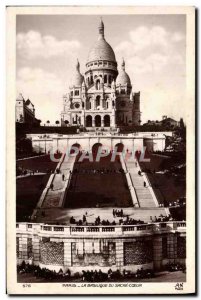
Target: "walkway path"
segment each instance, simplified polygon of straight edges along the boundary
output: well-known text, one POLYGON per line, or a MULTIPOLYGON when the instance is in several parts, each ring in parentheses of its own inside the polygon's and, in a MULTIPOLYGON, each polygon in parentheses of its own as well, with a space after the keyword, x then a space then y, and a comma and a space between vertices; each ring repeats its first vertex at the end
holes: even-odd
POLYGON ((142 173, 141 169, 137 161, 130 160, 126 160, 125 162, 127 169, 127 170, 130 175, 131 179, 137 198, 140 207, 158 207, 158 202, 155 195, 153 190, 147 177, 146 174, 142 173), (139 170, 141 173, 141 175, 138 174, 139 170), (144 186, 144 183, 146 183, 146 186, 144 186))
MULTIPOLYGON (((71 209, 67 209, 54 208, 50 209, 45 209, 45 216, 42 215, 42 209, 37 215, 37 222, 46 223, 65 223, 69 225, 70 219, 73 215, 76 221, 82 220, 83 216, 87 213, 87 223, 94 223, 96 218, 100 215, 101 220, 107 220, 111 222, 115 221, 118 225, 120 217, 115 217, 114 219, 112 212, 112 208, 87 208, 71 209)), ((167 215, 164 208, 159 208, 147 209, 130 207, 128 208, 122 208, 125 216, 127 215, 131 218, 138 220, 142 220, 145 222, 151 222, 151 216, 154 221, 156 215, 157 219, 161 214, 165 217, 167 215)), ((118 207, 117 210, 121 210, 121 207, 118 207)))
POLYGON ((72 156, 66 161, 65 157, 61 159, 63 160, 59 163, 61 165, 57 168, 59 168, 60 172, 59 174, 55 173, 53 179, 48 187, 47 186, 48 190, 45 197, 43 202, 42 205, 43 208, 52 207, 61 207, 63 204, 64 197, 65 191, 68 185, 70 177, 70 170, 72 173, 73 166, 75 161, 75 157, 73 156, 72 156), (49 188, 52 183, 53 185, 53 189, 49 188), (63 174, 64 176, 64 181, 63 178, 63 174))

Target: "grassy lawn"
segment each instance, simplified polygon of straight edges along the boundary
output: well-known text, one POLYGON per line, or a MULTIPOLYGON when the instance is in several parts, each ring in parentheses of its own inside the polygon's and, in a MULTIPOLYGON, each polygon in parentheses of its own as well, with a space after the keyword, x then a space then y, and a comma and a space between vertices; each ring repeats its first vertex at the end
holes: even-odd
MULTIPOLYGON (((33 158, 28 158, 23 160, 17 161, 16 165, 21 168, 31 170, 33 170, 46 173, 55 170, 57 163, 52 161, 51 160, 49 155, 44 155, 46 156, 41 156, 33 158)), ((55 154, 55 158, 56 158, 60 157, 58 155, 56 156, 55 154)))
POLYGON ((17 179, 16 184, 16 214, 17 222, 28 221, 27 217, 32 215, 33 209, 35 208, 44 188, 47 183, 49 176, 49 174, 47 174, 45 175, 30 176, 17 179))
POLYGON ((85 160, 82 162, 76 162, 75 164, 70 187, 67 193, 65 207, 69 208, 102 207, 126 207, 133 206, 131 197, 127 185, 125 174, 119 172, 121 165, 119 161, 111 162, 109 157, 101 158, 100 162, 89 162, 89 160, 85 160), (99 171, 93 174, 93 170, 97 170, 99 171))
POLYGON ((17 162, 17 166, 24 169, 38 171, 46 174, 42 175, 26 176, 28 177, 17 178, 16 183, 16 216, 17 222, 28 221, 28 216, 32 216, 31 215, 38 202, 43 190, 45 187, 49 178, 51 169, 53 172, 56 167, 57 163, 51 161, 49 155, 40 157, 23 160, 17 162))
POLYGON ((151 155, 150 162, 140 162, 141 169, 146 172, 156 194, 160 202, 167 204, 176 200, 181 197, 185 197, 186 193, 186 184, 183 176, 178 175, 178 176, 171 175, 170 173, 166 174, 154 173, 160 171, 169 170, 177 165, 184 163, 184 162, 176 160, 173 158, 169 158, 156 155, 151 155))

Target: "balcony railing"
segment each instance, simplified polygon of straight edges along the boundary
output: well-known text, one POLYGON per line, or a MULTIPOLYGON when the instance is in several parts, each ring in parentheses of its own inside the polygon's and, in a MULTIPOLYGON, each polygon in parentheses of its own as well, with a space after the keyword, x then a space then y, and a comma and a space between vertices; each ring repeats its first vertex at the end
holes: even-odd
POLYGON ((120 236, 146 234, 152 234, 160 232, 169 232, 180 231, 184 232, 186 229, 186 221, 172 221, 170 222, 162 222, 145 224, 135 225, 121 225, 111 226, 113 225, 105 226, 92 226, 94 225, 86 226, 81 226, 75 225, 71 226, 67 225, 52 225, 32 223, 16 223, 16 229, 17 233, 27 233, 31 234, 32 233, 42 235, 54 235, 59 236, 57 235, 66 236, 88 236, 88 235, 92 236, 96 235, 101 236, 101 235, 105 236, 114 236, 112 235, 120 236))

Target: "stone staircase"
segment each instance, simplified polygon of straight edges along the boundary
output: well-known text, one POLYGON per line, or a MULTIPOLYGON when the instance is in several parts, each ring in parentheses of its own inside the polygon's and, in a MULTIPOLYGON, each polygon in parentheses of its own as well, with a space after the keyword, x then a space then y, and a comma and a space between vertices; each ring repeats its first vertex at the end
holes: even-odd
POLYGON ((157 207, 158 205, 157 201, 152 188, 149 183, 146 175, 145 174, 139 175, 138 172, 142 170, 141 169, 138 163, 138 162, 131 161, 127 160, 129 161, 125 161, 126 166, 131 178, 132 183, 135 190, 135 191, 138 201, 140 207, 157 207), (146 186, 144 188, 144 182, 146 182, 146 186))
POLYGON ((44 208, 56 207, 60 207, 63 205, 64 195, 66 189, 68 185, 70 178, 70 170, 72 171, 75 160, 75 157, 73 156, 66 160, 64 155, 64 157, 62 160, 58 165, 58 170, 59 168, 60 172, 58 175, 55 171, 52 182, 53 186, 53 190, 52 191, 48 185, 47 190, 47 192, 43 201, 42 206, 44 208), (66 180, 62 180, 62 175, 64 175, 66 180))
POLYGON ((138 199, 140 204, 140 207, 153 207, 155 206, 156 208, 156 205, 148 188, 140 187, 139 187, 135 188, 135 189, 137 196, 138 199))

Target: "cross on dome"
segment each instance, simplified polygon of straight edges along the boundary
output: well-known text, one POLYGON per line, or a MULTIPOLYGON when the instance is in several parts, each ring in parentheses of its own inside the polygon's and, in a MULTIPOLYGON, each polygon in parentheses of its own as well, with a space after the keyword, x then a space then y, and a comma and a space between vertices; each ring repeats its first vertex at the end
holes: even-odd
POLYGON ((100 19, 99 28, 98 26, 99 30, 99 39, 104 38, 104 24, 102 20, 102 18, 100 19))
POLYGON ((79 73, 80 71, 80 64, 78 59, 77 58, 76 69, 79 73))
POLYGON ((124 58, 122 58, 122 62, 121 67, 122 65, 122 70, 126 71, 125 70, 125 63, 124 58))

